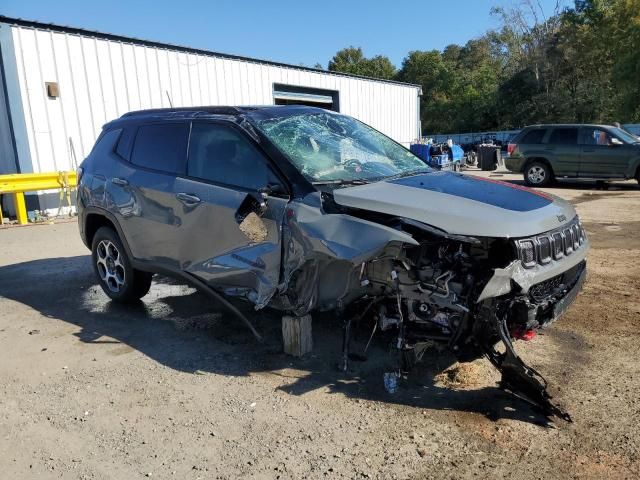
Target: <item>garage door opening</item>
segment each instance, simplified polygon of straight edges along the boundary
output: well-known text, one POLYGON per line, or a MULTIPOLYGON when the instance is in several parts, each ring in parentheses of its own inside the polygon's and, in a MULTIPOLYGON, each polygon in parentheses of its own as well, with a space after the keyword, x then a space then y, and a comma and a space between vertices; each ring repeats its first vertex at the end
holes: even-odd
POLYGON ((273 89, 274 105, 302 105, 318 107, 339 112, 339 91, 280 84, 275 83, 273 89))

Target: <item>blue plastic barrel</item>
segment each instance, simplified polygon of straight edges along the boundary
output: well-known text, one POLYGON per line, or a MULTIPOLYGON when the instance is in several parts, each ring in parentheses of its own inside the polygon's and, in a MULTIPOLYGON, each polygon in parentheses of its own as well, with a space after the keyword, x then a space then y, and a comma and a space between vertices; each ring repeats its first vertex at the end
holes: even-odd
POLYGON ((410 151, 424 161, 430 164, 430 145, 426 144, 410 144, 410 151))

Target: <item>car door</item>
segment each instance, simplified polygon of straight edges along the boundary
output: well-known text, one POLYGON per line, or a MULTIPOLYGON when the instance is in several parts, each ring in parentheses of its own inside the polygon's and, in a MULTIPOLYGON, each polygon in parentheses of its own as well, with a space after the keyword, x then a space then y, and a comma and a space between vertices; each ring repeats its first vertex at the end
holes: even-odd
POLYGON ((545 149, 551 162, 555 175, 559 177, 565 176, 570 177, 574 177, 578 175, 580 160, 580 148, 578 141, 579 129, 576 127, 554 127, 549 136, 545 149))
POLYGON ((187 146, 190 125, 188 121, 166 122, 142 124, 129 128, 122 136, 118 145, 119 155, 128 162, 118 162, 107 182, 109 209, 113 212, 121 226, 135 260, 145 261, 172 269, 179 268, 179 264, 175 256, 175 245, 179 244, 182 238, 182 211, 183 203, 177 197, 175 188, 178 175, 185 175, 187 146), (121 142, 132 146, 121 148, 121 142))
POLYGON ((581 134, 581 152, 580 176, 590 178, 624 178, 629 168, 629 163, 632 159, 634 154, 634 147, 623 142, 610 132, 602 128, 594 127, 583 128, 581 134))
POLYGON ((281 274, 282 226, 288 198, 284 181, 261 149, 238 127, 228 122, 193 122, 190 135, 186 176, 177 180, 177 195, 182 197, 181 213, 183 236, 175 251, 184 269, 213 286, 236 295, 244 295, 259 306, 265 305, 277 289, 281 274))

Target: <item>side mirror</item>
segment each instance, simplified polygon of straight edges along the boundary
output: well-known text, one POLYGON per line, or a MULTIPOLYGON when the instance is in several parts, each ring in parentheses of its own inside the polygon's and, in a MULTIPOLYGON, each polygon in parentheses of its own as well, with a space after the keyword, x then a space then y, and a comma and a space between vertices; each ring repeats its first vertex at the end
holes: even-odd
POLYGON ((281 184, 277 183, 270 183, 257 191, 265 198, 268 196, 273 196, 284 195, 287 193, 285 188, 281 184))
POLYGON ((268 210, 268 205, 265 196, 260 192, 249 192, 236 212, 236 222, 241 223, 248 214, 253 212, 261 218, 268 210))
POLYGON ((613 137, 611 139, 610 145, 613 146, 619 146, 624 145, 624 144, 620 139, 613 137))

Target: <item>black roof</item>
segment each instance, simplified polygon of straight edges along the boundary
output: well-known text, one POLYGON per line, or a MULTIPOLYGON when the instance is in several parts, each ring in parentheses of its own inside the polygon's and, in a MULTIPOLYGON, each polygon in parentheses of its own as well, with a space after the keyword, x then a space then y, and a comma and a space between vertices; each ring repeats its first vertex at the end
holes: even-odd
POLYGON ((326 112, 326 110, 315 107, 300 105, 267 105, 263 106, 203 106, 149 109, 128 112, 106 124, 103 128, 109 128, 133 121, 136 122, 141 120, 152 121, 221 117, 237 121, 241 118, 249 116, 255 119, 265 119, 277 117, 284 117, 296 114, 326 112))
POLYGON ((92 37, 108 40, 139 44, 145 46, 180 51, 189 53, 224 58, 283 67, 326 74, 400 85, 421 88, 420 85, 396 81, 326 70, 248 57, 222 53, 210 50, 200 49, 125 36, 89 30, 81 28, 60 25, 11 17, 0 15, 0 23, 4 23, 21 26, 53 31, 92 37))
POLYGON ((127 112, 119 118, 146 116, 167 116, 177 114, 189 114, 196 115, 200 114, 221 115, 238 115, 259 107, 237 106, 195 106, 191 107, 179 107, 147 109, 127 112))

